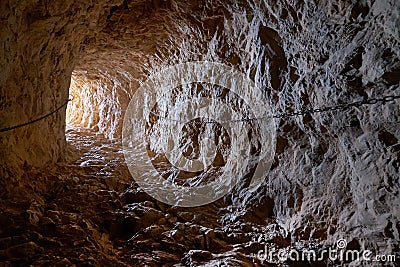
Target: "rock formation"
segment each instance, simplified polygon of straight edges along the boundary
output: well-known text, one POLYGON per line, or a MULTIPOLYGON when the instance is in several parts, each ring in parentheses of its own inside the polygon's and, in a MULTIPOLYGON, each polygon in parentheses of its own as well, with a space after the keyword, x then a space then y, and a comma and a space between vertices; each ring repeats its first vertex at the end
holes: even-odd
MULTIPOLYGON (((121 145, 121 135, 124 115, 130 100, 147 77, 168 66, 189 61, 206 61, 224 63, 246 74, 268 97, 274 114, 285 114, 296 111, 336 105, 400 94, 400 3, 392 0, 332 1, 232 1, 112 0, 90 1, 7 1, 0 2, 1 29, 0 84, 0 129, 31 121, 61 107, 58 112, 29 125, 0 133, 0 196, 0 260, 7 266, 157 266, 161 264, 181 266, 217 266, 224 263, 228 266, 269 266, 254 256, 266 246, 271 249, 287 248, 322 250, 342 239, 346 240, 348 249, 371 250, 374 255, 396 255, 399 264, 400 218, 400 160, 399 99, 318 113, 276 118, 277 131, 275 157, 272 167, 261 187, 254 193, 243 194, 240 186, 218 201, 202 207, 187 208, 168 206, 150 197, 135 184, 124 162, 121 145)), ((320 262, 286 262, 291 266, 327 266, 327 259, 320 262)))

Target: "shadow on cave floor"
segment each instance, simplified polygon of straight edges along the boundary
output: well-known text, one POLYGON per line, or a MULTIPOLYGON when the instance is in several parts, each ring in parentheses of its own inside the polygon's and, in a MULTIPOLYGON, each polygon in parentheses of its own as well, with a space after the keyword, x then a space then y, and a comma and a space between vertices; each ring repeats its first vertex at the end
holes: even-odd
MULTIPOLYGON (((66 133, 68 144, 68 162, 41 172, 33 171, 25 173, 31 181, 30 185, 21 187, 11 198, 1 200, 0 231, 0 266, 200 266, 264 266, 255 255, 266 246, 273 248, 281 248, 290 246, 290 238, 285 237, 284 231, 270 219, 266 219, 261 223, 250 213, 233 213, 232 207, 222 200, 201 207, 191 208, 181 208, 168 206, 155 200, 139 189, 133 180, 124 161, 120 140, 111 141, 92 131, 85 129, 69 127, 66 133)), ((310 266, 303 264, 291 266, 310 266)))

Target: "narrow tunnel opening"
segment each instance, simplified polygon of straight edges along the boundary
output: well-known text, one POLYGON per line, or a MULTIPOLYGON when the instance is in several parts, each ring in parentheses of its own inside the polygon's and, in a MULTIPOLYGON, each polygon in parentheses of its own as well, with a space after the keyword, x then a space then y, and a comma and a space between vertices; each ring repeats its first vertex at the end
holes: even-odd
POLYGON ((5 26, 1 33, 0 108, 1 112, 0 159, 2 163, 0 173, 0 259, 7 266, 239 266, 290 265, 296 266, 357 265, 361 261, 353 258, 366 252, 387 257, 398 259, 400 236, 399 198, 400 132, 397 124, 391 123, 400 117, 398 77, 399 45, 395 23, 399 2, 383 0, 360 5, 350 1, 325 1, 316 8, 313 1, 167 1, 100 0, 93 1, 3 1, 0 10, 5 26), (158 82, 180 81, 183 85, 169 95, 153 107, 136 98, 152 99, 152 90, 140 91, 147 79, 163 72, 158 82), (180 205, 159 198, 182 200, 182 196, 212 196, 227 189, 233 189, 215 201, 199 206, 180 205), (277 131, 276 144, 267 138, 271 127, 258 117, 271 119, 271 114, 263 113, 268 106, 273 106, 277 131), (320 258, 329 251, 352 252, 359 252, 344 260, 320 258), (215 182, 217 177, 221 185, 217 190, 189 191, 188 188, 215 182), (130 110, 132 140, 124 141, 124 117, 130 110), (273 169, 260 160, 269 146, 273 148, 273 169), (203 183, 191 174, 208 164, 212 176, 203 176, 203 183), (230 69, 220 72, 195 65, 201 62, 218 64, 230 69), (280 259, 280 252, 294 252, 301 257, 296 259, 280 259), (260 88, 261 94, 251 95, 251 86, 244 86, 248 79, 260 88), (253 173, 260 174, 259 186, 249 191, 253 173), (216 74, 211 81, 199 82, 205 73, 216 74), (207 111, 223 114, 220 120, 203 114, 207 111), (226 72, 245 77, 239 81, 226 77, 226 72), (231 105, 234 115, 227 115, 223 105, 231 105), (345 126, 351 117, 357 117, 356 125, 345 126), (177 142, 165 137, 167 132, 174 132, 177 142), (176 178, 182 178, 172 187, 163 186, 176 178), (231 188, 232 177, 244 178, 231 188), (314 252, 318 254, 318 259, 305 259, 314 252), (212 144, 209 153, 202 153, 208 143, 212 144), (154 181, 154 188, 148 188, 147 180, 154 181), (360 105, 360 96, 370 100, 360 105), (73 100, 68 104, 68 87, 73 100), (160 153, 159 147, 167 147, 165 154, 160 153), (207 87, 212 82, 220 88, 207 87), (186 65, 183 71, 174 67, 186 65), (232 170, 223 177, 224 169, 232 170), (173 191, 179 185, 183 191, 173 191))
POLYGON ((123 86, 118 78, 108 74, 103 74, 94 70, 89 76, 87 71, 73 71, 71 78, 71 82, 69 92, 73 99, 67 106, 66 115, 66 119, 67 129, 74 127, 84 128, 103 135, 109 139, 120 138, 121 134, 123 117, 129 98, 127 94, 131 88, 120 88, 123 86))
MULTIPOLYGON (((121 142, 121 133, 123 117, 129 98, 126 94, 126 88, 121 89, 121 81, 107 72, 103 73, 99 70, 76 70, 72 73, 69 93, 73 99, 68 105, 66 111, 66 139, 68 146, 67 160, 71 165, 76 166, 78 172, 92 180, 97 187, 100 183, 104 190, 109 190, 121 195, 127 189, 132 186, 132 180, 125 163, 121 142), (126 105, 122 109, 122 103, 126 105)), ((97 190, 92 188, 89 193, 93 193, 97 190)))
POLYGON ((72 97, 72 101, 68 105, 66 111, 66 121, 67 129, 71 127, 81 127, 90 128, 94 125, 90 125, 87 121, 84 120, 83 116, 85 112, 85 106, 82 99, 85 99, 84 92, 89 91, 86 87, 91 85, 84 80, 77 77, 73 71, 71 78, 71 83, 69 89, 69 93, 72 97))

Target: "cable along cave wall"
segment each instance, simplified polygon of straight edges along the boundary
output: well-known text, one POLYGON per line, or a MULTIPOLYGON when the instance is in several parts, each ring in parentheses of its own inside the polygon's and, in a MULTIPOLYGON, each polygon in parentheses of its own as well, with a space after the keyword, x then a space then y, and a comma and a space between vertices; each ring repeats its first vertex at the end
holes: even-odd
MULTIPOLYGON (((21 4, 4 3, 2 18, 7 19, 10 25, 1 35, 8 49, 2 58, 2 103, 14 103, 2 106, 2 123, 6 126, 28 120, 51 109, 68 97, 69 79, 73 76, 71 92, 75 97, 68 110, 68 122, 97 130, 110 138, 120 138, 123 115, 131 97, 147 76, 169 65, 190 61, 207 60, 228 64, 243 72, 265 91, 275 112, 279 113, 313 107, 329 106, 372 97, 399 94, 399 4, 395 1, 323 1, 237 2, 181 2, 155 1, 151 4, 134 1, 104 1, 84 4, 67 1, 39 7, 32 1, 21 4), (15 116, 17 109, 25 111, 15 116)), ((272 215, 296 239, 314 238, 333 243, 343 237, 363 247, 373 248, 381 253, 389 252, 398 247, 400 227, 399 175, 400 153, 398 120, 399 116, 399 99, 383 105, 370 105, 351 109, 345 112, 330 112, 277 120, 278 132, 275 160, 263 186, 256 194, 242 194, 239 189, 231 193, 232 206, 241 207, 221 219, 226 221, 262 219, 272 215)), ((22 166, 42 166, 63 157, 65 115, 61 112, 51 118, 1 136, 3 184, 5 188, 13 188, 11 181, 21 182, 22 166)))

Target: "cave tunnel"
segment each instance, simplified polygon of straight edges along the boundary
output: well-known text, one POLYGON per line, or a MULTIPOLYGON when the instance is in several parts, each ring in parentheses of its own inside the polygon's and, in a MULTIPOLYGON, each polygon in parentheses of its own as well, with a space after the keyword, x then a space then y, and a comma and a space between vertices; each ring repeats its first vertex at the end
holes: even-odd
POLYGON ((311 0, 263 1, 241 0, 201 1, 143 0, 60 1, 4 1, 0 3, 1 26, 0 125, 0 266, 362 266, 400 266, 400 130, 399 126, 400 110, 400 3, 396 1, 315 1, 311 0))

